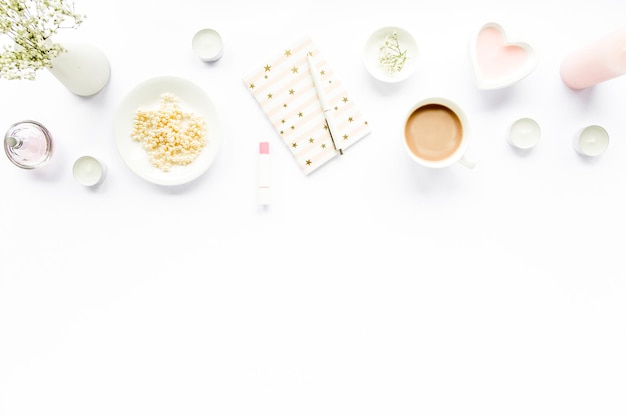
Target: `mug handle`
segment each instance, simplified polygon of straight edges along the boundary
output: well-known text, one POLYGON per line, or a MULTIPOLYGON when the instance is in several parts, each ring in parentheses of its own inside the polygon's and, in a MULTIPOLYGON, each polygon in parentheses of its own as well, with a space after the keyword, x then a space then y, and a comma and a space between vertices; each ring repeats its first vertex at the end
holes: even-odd
POLYGON ((464 154, 458 161, 460 164, 469 169, 473 169, 474 168, 476 164, 472 161, 466 158, 464 154))

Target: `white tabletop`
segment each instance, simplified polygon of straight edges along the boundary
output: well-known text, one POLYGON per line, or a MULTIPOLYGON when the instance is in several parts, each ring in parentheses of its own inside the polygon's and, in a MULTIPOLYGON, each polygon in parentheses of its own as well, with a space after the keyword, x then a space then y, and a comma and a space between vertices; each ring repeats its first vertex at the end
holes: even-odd
POLYGON ((17 120, 36 119, 52 131, 56 148, 49 165, 31 172, 17 168, 5 158, 0 163, 0 416, 367 416, 624 416, 626 412, 626 266, 624 261, 626 158, 626 76, 580 91, 569 90, 559 79, 559 63, 569 52, 622 26, 626 10, 623 0, 561 1, 305 1, 76 1, 76 8, 88 16, 80 29, 61 32, 60 40, 94 42, 106 52, 112 67, 111 81, 100 94, 86 99, 69 93, 48 71, 39 72, 36 82, 0 80, 0 121, 4 129, 17 120), (242 77, 281 46, 305 36, 312 37, 369 121, 373 132, 309 176, 303 174, 243 83, 242 77), (188 185, 167 187, 151 184, 134 174, 124 163, 115 146, 112 116, 129 89, 159 74, 179 76, 199 84, 216 103, 224 129, 222 148, 210 170, 188 185), (415 165, 402 148, 402 120, 412 104, 429 95, 452 98, 464 108, 470 122, 472 171, 458 165, 434 171, 415 165), (469 37, 486 21, 499 21, 511 35, 534 46, 541 56, 532 74, 509 88, 483 92, 473 85, 468 49, 469 37), (369 76, 362 61, 363 44, 374 30, 391 24, 411 31, 419 46, 418 69, 412 78, 394 85, 385 85, 369 76), (572 148, 572 136, 586 124, 602 124, 612 137, 607 152, 592 161, 579 157, 572 148), (506 141, 507 127, 520 117, 533 117, 543 129, 540 143, 528 153, 515 152, 506 141), (85 153, 99 158, 109 167, 105 182, 97 189, 84 188, 72 178, 72 162, 85 153), (258 143, 264 139, 271 144, 272 204, 264 210, 256 205, 258 143), (192 51, 191 40, 197 29, 214 27, 224 40, 224 56, 215 63, 202 62, 192 51))

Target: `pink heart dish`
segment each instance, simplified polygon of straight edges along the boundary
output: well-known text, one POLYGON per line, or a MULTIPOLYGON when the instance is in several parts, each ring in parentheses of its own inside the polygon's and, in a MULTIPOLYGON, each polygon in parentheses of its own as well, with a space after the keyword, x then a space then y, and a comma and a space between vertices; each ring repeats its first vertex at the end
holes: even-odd
POLYGON ((537 63, 537 56, 534 50, 529 44, 522 42, 512 42, 508 40, 505 32, 500 24, 490 22, 483 25, 471 40, 470 45, 470 56, 473 68, 475 82, 478 88, 487 90, 506 87, 522 79, 533 71, 537 63))

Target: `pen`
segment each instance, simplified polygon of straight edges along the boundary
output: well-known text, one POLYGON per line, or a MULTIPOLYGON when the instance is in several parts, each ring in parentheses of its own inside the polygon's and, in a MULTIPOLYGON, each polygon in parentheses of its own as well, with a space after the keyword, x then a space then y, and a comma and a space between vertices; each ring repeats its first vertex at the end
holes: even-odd
POLYGON ((337 131, 331 112, 333 110, 328 103, 322 87, 318 72, 309 54, 307 56, 309 68, 313 81, 324 115, 333 146, 342 156, 343 152, 341 145, 335 139, 335 135, 337 131))

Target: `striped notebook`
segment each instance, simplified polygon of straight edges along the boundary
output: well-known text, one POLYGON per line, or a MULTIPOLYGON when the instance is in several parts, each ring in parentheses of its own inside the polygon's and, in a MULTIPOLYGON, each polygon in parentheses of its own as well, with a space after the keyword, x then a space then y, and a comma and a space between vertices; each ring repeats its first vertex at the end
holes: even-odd
POLYGON ((253 71, 242 79, 246 86, 256 99, 283 142, 288 146, 304 173, 309 174, 339 154, 334 148, 309 69, 307 56, 311 56, 313 62, 319 73, 327 99, 334 110, 333 115, 337 131, 335 140, 341 140, 344 150, 370 132, 370 126, 310 38, 306 38, 286 48, 272 58, 262 63, 253 71))

